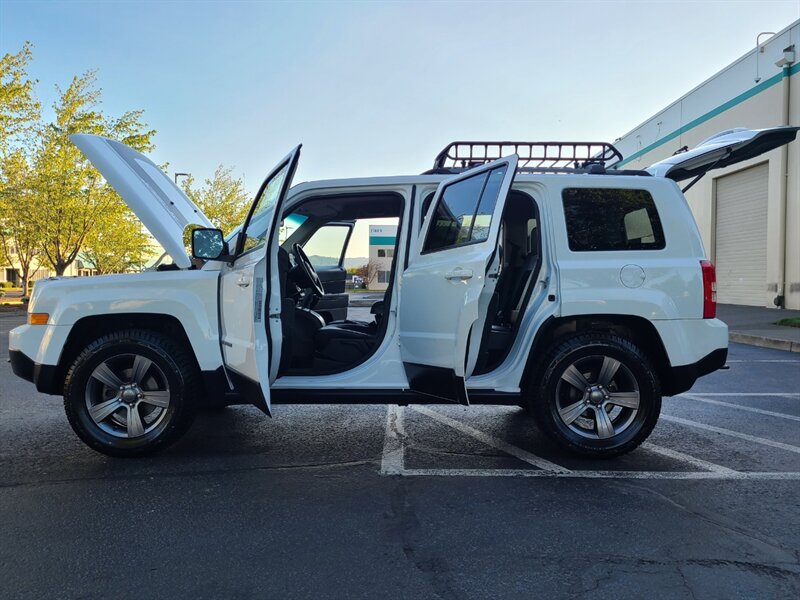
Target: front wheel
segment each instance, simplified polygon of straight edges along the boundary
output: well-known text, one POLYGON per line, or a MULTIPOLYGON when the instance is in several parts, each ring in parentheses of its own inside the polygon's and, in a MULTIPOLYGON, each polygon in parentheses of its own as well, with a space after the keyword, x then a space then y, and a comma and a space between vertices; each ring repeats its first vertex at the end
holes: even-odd
POLYGON ((659 383, 655 370, 639 348, 627 340, 614 334, 580 334, 557 343, 550 351, 541 374, 528 390, 529 408, 541 430, 558 444, 575 453, 593 457, 608 457, 620 455, 634 449, 649 436, 660 414, 661 398, 659 383))
POLYGON ((69 422, 76 434, 93 449, 109 455, 127 457, 146 455, 164 448, 183 434, 191 423, 195 410, 196 368, 192 359, 183 347, 165 336, 147 330, 126 330, 104 336, 91 343, 78 355, 68 372, 65 383, 64 405, 69 422))

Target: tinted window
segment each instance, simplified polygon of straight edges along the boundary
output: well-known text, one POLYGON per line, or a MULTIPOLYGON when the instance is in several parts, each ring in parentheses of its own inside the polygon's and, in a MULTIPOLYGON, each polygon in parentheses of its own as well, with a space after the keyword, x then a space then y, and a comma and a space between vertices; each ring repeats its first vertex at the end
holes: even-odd
POLYGON ((497 202, 501 185, 507 168, 503 166, 459 181, 446 187, 436 206, 422 251, 433 251, 487 239, 493 212, 497 202))
POLYGON ((599 251, 650 250, 663 249, 665 245, 662 227, 652 196, 643 190, 573 188, 564 190, 562 195, 570 250, 577 251, 599 251))

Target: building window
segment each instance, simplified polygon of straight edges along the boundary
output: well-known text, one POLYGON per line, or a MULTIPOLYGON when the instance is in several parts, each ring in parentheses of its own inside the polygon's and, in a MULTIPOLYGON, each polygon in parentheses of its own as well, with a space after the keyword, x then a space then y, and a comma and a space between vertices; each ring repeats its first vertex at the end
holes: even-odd
POLYGON ((387 283, 388 285, 390 278, 390 272, 381 270, 379 271, 378 272, 378 283, 387 283))
POLYGON ((384 249, 378 249, 377 252, 377 256, 380 258, 382 258, 386 257, 386 250, 384 249))
POLYGON ((656 250, 665 248, 663 231, 653 198, 647 191, 623 189, 570 188, 564 190, 562 195, 568 238, 569 248, 573 251, 613 251, 636 250, 656 250))

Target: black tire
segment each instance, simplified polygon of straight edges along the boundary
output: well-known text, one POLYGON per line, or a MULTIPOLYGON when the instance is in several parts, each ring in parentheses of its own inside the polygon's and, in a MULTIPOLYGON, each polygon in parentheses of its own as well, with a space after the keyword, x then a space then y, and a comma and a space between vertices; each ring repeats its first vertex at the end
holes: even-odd
POLYGON ((651 433, 659 417, 661 406, 661 393, 657 372, 642 351, 631 342, 616 335, 603 333, 586 333, 559 340, 550 349, 537 376, 533 377, 526 391, 527 408, 534 418, 539 429, 559 445, 573 453, 596 458, 606 458, 621 455, 639 446, 651 433), (590 385, 595 377, 600 382, 607 356, 610 365, 617 360, 620 364, 607 387, 593 386, 582 391, 574 384, 562 378, 572 364, 590 385), (613 399, 615 394, 634 394, 638 392, 638 408, 617 406, 602 397, 613 399), (601 435, 601 420, 611 424, 611 429, 605 429, 601 435), (600 416, 598 410, 605 410, 609 418, 600 416), (586 403, 586 411, 580 412, 581 402, 586 403), (580 424, 592 422, 592 429, 580 424), (572 424, 565 422, 575 413, 572 424), (564 409, 575 406, 573 412, 564 409))
MULTIPOLYGON (((131 329, 112 333, 101 337, 90 343, 76 358, 67 372, 64 388, 64 407, 70 425, 83 442, 98 452, 117 457, 137 457, 151 454, 164 449, 179 438, 190 426, 195 414, 199 375, 197 366, 187 349, 165 336, 149 330, 131 329), (91 377, 94 371, 105 361, 135 360, 136 356, 144 357, 157 367, 156 375, 165 382, 168 405, 159 412, 150 430, 136 437, 118 437, 124 434, 124 425, 120 426, 121 433, 113 435, 113 425, 103 424, 104 428, 93 419, 89 412, 90 390, 105 386, 104 392, 109 393, 111 388, 91 377)), ((147 404, 145 409, 156 410, 147 404)), ((121 405, 120 410, 129 408, 121 405)), ((106 420, 116 418, 112 415, 106 420)))

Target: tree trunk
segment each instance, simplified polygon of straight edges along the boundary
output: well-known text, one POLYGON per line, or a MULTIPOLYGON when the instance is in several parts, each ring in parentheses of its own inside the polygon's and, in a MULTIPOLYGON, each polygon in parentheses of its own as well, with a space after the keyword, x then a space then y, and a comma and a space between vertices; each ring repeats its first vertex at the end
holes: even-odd
POLYGON ((53 265, 56 273, 56 276, 63 276, 64 273, 66 269, 69 265, 69 263, 64 263, 60 261, 53 265))
POLYGON ((30 268, 23 266, 20 270, 22 277, 22 282, 21 286, 22 290, 22 297, 25 298, 28 296, 28 280, 30 268))

